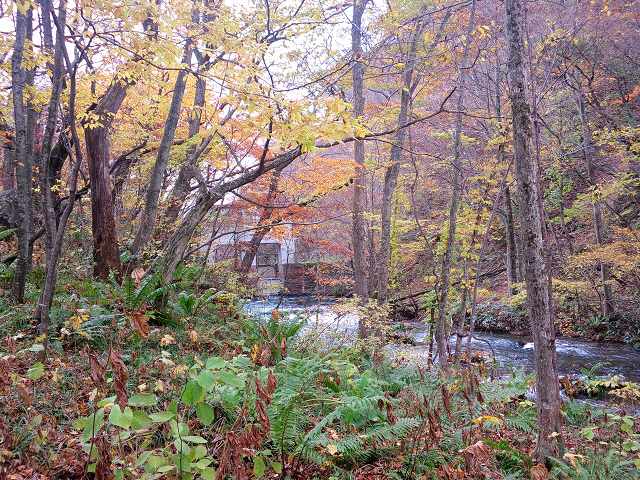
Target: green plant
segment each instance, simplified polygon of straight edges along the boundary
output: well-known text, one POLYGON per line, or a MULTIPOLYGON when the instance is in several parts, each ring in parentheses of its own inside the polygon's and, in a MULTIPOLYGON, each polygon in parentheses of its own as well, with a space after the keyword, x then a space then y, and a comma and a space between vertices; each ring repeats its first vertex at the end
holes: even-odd
POLYGON ((574 400, 570 400, 563 405, 563 413, 568 425, 580 427, 585 425, 593 418, 595 418, 601 414, 600 410, 595 410, 589 405, 579 401, 574 400))
POLYGON ((614 449, 610 449, 604 453, 592 451, 587 455, 580 455, 568 454, 563 460, 553 459, 552 478, 572 480, 631 480, 640 478, 640 470, 637 465, 614 449))
POLYGON ((514 475, 521 475, 524 479, 532 463, 531 459, 526 455, 510 446, 506 440, 495 441, 490 439, 485 439, 484 442, 494 450, 499 467, 504 473, 514 475))
POLYGON ((505 422, 508 427, 516 429, 526 433, 533 433, 537 422, 537 411, 534 403, 530 401, 523 401, 518 404, 517 409, 512 413, 508 414, 505 418, 505 422))

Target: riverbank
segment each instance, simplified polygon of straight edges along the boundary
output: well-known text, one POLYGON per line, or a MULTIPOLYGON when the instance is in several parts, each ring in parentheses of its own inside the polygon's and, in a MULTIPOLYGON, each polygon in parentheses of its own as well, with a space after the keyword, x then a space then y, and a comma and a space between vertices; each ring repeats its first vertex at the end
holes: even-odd
MULTIPOLYGON (((332 299, 321 299, 309 297, 274 297, 249 302, 244 305, 245 311, 258 317, 269 319, 274 309, 278 310, 280 316, 291 321, 305 320, 303 330, 314 343, 329 347, 353 345, 357 338, 358 318, 354 308, 344 306, 332 299)), ((611 376, 620 375, 629 380, 640 381, 640 352, 632 346, 613 342, 597 342, 569 336, 559 336, 556 343, 559 372, 563 375, 577 375, 588 372, 611 376)), ((478 317, 479 327, 471 343, 473 349, 486 355, 487 359, 494 360, 499 371, 504 373, 516 370, 533 371, 534 363, 534 353, 525 329, 526 316, 504 315, 504 309, 499 309, 500 316, 492 316, 485 311, 478 317), (510 323, 516 318, 519 323, 510 323)), ((429 357, 429 327, 425 322, 397 322, 389 328, 387 350, 397 357, 418 365, 426 365, 429 357)), ((456 339, 452 337, 450 341, 453 347, 456 339)), ((463 344, 468 343, 465 337, 463 344)))
MULTIPOLYGON (((608 319, 596 315, 576 317, 574 313, 561 308, 557 308, 556 330, 557 336, 593 342, 616 342, 629 344, 640 351, 640 328, 637 320, 630 314, 617 314, 608 319)), ((478 305, 476 324, 476 330, 490 333, 507 334, 530 339, 530 328, 525 306, 518 302, 513 305, 495 301, 488 301, 478 305)))

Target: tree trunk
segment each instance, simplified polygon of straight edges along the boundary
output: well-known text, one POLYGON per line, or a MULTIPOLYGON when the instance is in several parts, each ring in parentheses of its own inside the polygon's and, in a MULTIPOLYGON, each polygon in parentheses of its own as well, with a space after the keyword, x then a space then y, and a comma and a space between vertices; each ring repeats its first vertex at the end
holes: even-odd
MULTIPOLYGON (((475 271, 474 286, 472 291, 470 321, 469 330, 467 340, 467 352, 470 359, 472 339, 475 329, 475 325, 477 318, 477 299, 478 289, 481 279, 480 268, 490 236, 491 229, 497 209, 503 195, 508 189, 507 179, 511 164, 510 164, 502 182, 499 191, 494 200, 483 236, 481 240, 480 248, 475 265, 475 271)), ((456 349, 456 354, 459 352, 456 349)))
POLYGON ((215 188, 201 192, 193 206, 185 215, 177 229, 166 243, 162 253, 155 261, 152 270, 161 273, 165 282, 171 282, 176 266, 183 260, 188 245, 196 229, 211 209, 225 194, 253 181, 265 173, 272 170, 282 170, 302 154, 302 147, 298 146, 276 156, 269 162, 258 166, 238 176, 220 184, 215 188))
POLYGON ((110 172, 110 146, 109 131, 111 124, 125 97, 129 84, 122 80, 115 78, 101 99, 88 110, 96 116, 98 124, 85 123, 84 127, 91 188, 92 224, 94 267, 94 275, 99 278, 106 279, 111 271, 119 275, 121 266, 116 225, 114 214, 112 188, 110 172))
MULTIPOLYGON (((157 155, 145 196, 145 200, 138 230, 132 248, 132 253, 134 257, 138 256, 151 237, 154 231, 159 204, 161 188, 170 154, 170 150, 174 139, 179 118, 186 85, 188 70, 184 68, 178 72, 171 103, 157 155)), ((191 40, 186 40, 182 61, 183 65, 189 66, 191 61, 191 40)))
POLYGON ((268 207, 273 201, 277 192, 278 181, 282 170, 275 170, 270 182, 269 188, 265 202, 266 207, 263 207, 261 215, 258 222, 258 228, 254 232, 244 252, 239 269, 240 273, 245 274, 249 273, 259 247, 266 234, 270 231, 271 227, 266 225, 272 217, 274 209, 268 207))
MULTIPOLYGON (((195 166, 195 160, 192 155, 193 149, 190 149, 187 153, 185 163, 180 169, 175 184, 171 193, 169 204, 165 216, 165 222, 169 226, 174 224, 185 201, 190 190, 190 182, 193 177, 192 170, 195 166)), ((196 81, 194 97, 194 109, 189 120, 188 137, 191 138, 199 133, 200 127, 202 110, 205 104, 206 88, 206 80, 200 75, 196 81)))
POLYGON ((439 364, 445 371, 448 367, 448 356, 447 311, 451 268, 456 232, 457 217, 462 189, 462 171, 461 150, 462 116, 464 108, 464 98, 465 86, 468 70, 467 64, 475 21, 476 5, 475 0, 471 4, 471 11, 465 37, 464 49, 458 73, 457 100, 453 146, 452 172, 453 176, 451 201, 449 210, 448 229, 446 248, 443 256, 440 280, 440 289, 438 303, 438 316, 436 326, 436 340, 439 364))
MULTIPOLYGON (((366 190, 365 151, 364 141, 357 139, 354 143, 355 177, 354 181, 352 214, 353 218, 352 236, 354 283, 354 294, 361 299, 369 297, 369 289, 366 268, 366 242, 367 234, 365 220, 363 216, 366 190)), ((364 90, 364 65, 362 61, 362 17, 368 0, 355 0, 353 8, 353 17, 351 35, 353 64, 352 71, 353 95, 353 116, 357 119, 362 119, 365 105, 364 90)))
POLYGON ((506 253, 506 264, 509 296, 514 294, 514 284, 519 282, 518 267, 518 260, 516 244, 513 211, 510 190, 508 184, 505 189, 505 205, 506 215, 505 220, 506 242, 507 246, 506 253))
POLYGON ((505 0, 505 12, 509 54, 508 68, 510 84, 509 92, 511 101, 513 137, 513 148, 519 198, 520 234, 525 266, 525 280, 527 288, 527 306, 533 337, 537 378, 536 384, 539 431, 535 456, 541 460, 559 456, 561 448, 561 406, 556 363, 554 317, 550 275, 545 247, 545 228, 538 177, 538 166, 532 158, 530 151, 531 124, 529 106, 527 102, 524 79, 522 23, 523 11, 521 0, 505 0))
MULTIPOLYGON (((585 100, 583 93, 579 90, 577 94, 577 104, 580 118, 584 160, 589 183, 593 186, 597 185, 597 180, 594 168, 593 161, 594 153, 595 149, 590 128, 588 122, 585 100)), ((599 265, 600 276, 603 292, 601 299, 601 311, 603 316, 608 317, 614 312, 614 306, 608 266, 605 262, 600 262, 599 265)), ((606 241, 606 233, 604 225, 601 205, 599 201, 595 200, 592 203, 592 217, 595 240, 598 246, 602 246, 606 241)))
POLYGON ((30 241, 32 233, 32 173, 33 113, 25 103, 24 89, 33 84, 33 76, 24 68, 23 63, 25 44, 31 42, 33 9, 31 7, 23 14, 18 7, 16 14, 16 31, 14 47, 12 57, 12 90, 15 131, 15 142, 14 158, 16 185, 16 201, 18 225, 17 233, 18 241, 18 256, 12 288, 13 297, 20 303, 24 301, 26 278, 31 266, 31 250, 30 241))
POLYGON ((0 189, 3 191, 11 190, 15 189, 15 174, 14 151, 14 142, 9 136, 9 127, 4 120, 0 120, 0 131, 5 133, 0 140, 0 163, 0 189))
POLYGON ((390 154, 390 160, 391 166, 386 169, 383 188, 383 196, 381 206, 381 230, 379 252, 377 260, 378 264, 377 297, 380 302, 385 302, 388 296, 390 260, 391 254, 391 236, 393 200, 400 168, 400 162, 407 128, 400 128, 407 123, 413 88, 413 76, 416 63, 416 53, 418 40, 421 35, 423 27, 421 23, 417 23, 410 42, 409 50, 406 55, 401 94, 400 107, 397 122, 399 128, 395 135, 390 154))
MULTIPOLYGON (((39 333, 47 335, 49 326, 49 313, 53 298, 57 277, 57 265, 62 248, 67 221, 74 206, 78 172, 80 164, 80 156, 76 157, 75 163, 71 170, 69 182, 69 196, 66 207, 59 219, 56 209, 56 197, 52 189, 62 168, 66 152, 61 158, 53 158, 54 154, 59 155, 58 150, 64 149, 65 153, 67 148, 59 141, 53 149, 52 144, 57 118, 57 109, 61 94, 63 81, 63 50, 65 46, 64 31, 57 30, 52 77, 52 89, 48 109, 48 116, 45 129, 40 160, 41 177, 40 181, 43 199, 43 211, 45 224, 46 266, 45 280, 36 311, 39 333)), ((71 118, 75 118, 75 78, 71 80, 70 104, 71 118)), ((64 29, 66 18, 66 8, 65 2, 61 1, 59 6, 58 19, 59 25, 64 29)), ((75 124, 71 127, 74 134, 74 144, 78 143, 75 124)), ((43 9, 43 17, 50 15, 49 9, 43 9)))
MULTIPOLYGON (((513 216, 513 209, 509 185, 505 180, 504 188, 505 206, 505 216, 504 221, 505 227, 506 247, 506 265, 508 289, 509 297, 515 293, 513 285, 519 282, 518 269, 518 258, 515 235, 515 226, 513 216)), ((495 101, 495 112, 498 120, 501 125, 503 120, 502 113, 501 96, 502 92, 500 63, 497 56, 496 62, 495 101)), ((501 143, 498 148, 498 158, 503 160, 505 146, 501 143)))

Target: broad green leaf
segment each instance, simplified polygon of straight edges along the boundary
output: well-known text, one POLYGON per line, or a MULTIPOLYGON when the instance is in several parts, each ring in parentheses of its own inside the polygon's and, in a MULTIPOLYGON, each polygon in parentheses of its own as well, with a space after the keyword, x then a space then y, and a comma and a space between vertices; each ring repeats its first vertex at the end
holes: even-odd
POLYGON ((185 436, 181 437, 183 441, 191 443, 200 444, 206 444, 207 440, 202 437, 194 435, 188 435, 190 436, 185 436))
POLYGON ((152 419, 145 412, 141 410, 134 410, 133 415, 132 423, 132 427, 137 430, 139 429, 143 429, 147 427, 152 423, 152 419))
POLYGON ((207 467, 201 471, 201 476, 203 480, 215 480, 216 475, 216 471, 212 468, 211 467, 207 467))
POLYGON ((197 379, 198 383, 205 389, 210 392, 215 382, 215 378, 213 373, 208 370, 204 369, 198 374, 197 379))
MULTIPOLYGON (((199 445, 195 447, 194 452, 194 458, 198 459, 204 457, 207 453, 207 448, 201 445, 199 445)), ((208 462, 207 464, 202 466, 206 466, 211 462, 207 460, 208 462)), ((204 461, 205 459, 201 460, 204 461)))
POLYGON ((144 464, 145 464, 152 454, 152 452, 148 450, 142 453, 138 458, 135 463, 136 466, 140 466, 144 464))
POLYGON ((102 427, 104 423, 104 408, 99 408, 95 413, 95 415, 90 415, 81 419, 83 426, 83 430, 82 437, 84 441, 90 440, 102 427))
POLYGON ((153 473, 157 472, 159 468, 168 464, 168 459, 164 457, 156 455, 150 455, 146 461, 145 466, 145 471, 148 473, 153 473))
POLYGON ((266 468, 266 466, 264 460, 261 456, 256 456, 254 459, 254 465, 253 472, 256 478, 260 478, 264 475, 266 468))
POLYGON ((590 441, 594 439, 596 427, 592 426, 593 427, 586 427, 581 430, 580 434, 586 439, 590 441))
POLYGON ((209 458, 204 458, 202 459, 201 459, 197 462, 193 464, 193 466, 199 469, 203 469, 208 466, 212 463, 212 460, 209 458))
POLYGON ((27 373, 27 377, 32 380, 37 380, 43 376, 44 372, 44 366, 41 362, 37 362, 31 366, 28 370, 27 373))
POLYGON ((182 395, 182 401, 187 405, 195 405, 203 400, 205 395, 205 391, 201 385, 197 382, 191 379, 186 385, 184 391, 182 395))
POLYGON ((174 418, 176 414, 173 412, 167 411, 163 411, 165 412, 151 413, 149 416, 153 422, 158 423, 163 423, 168 421, 174 418))
POLYGON ((239 388, 242 388, 244 385, 244 379, 230 372, 222 372, 220 375, 220 380, 225 384, 239 388))
POLYGON ((226 362, 225 361, 225 360, 220 357, 215 356, 217 357, 211 357, 207 359, 206 364, 206 368, 209 369, 220 369, 224 367, 226 362))
POLYGON ((209 426, 213 422, 214 418, 214 412, 211 406, 203 402, 196 404, 196 413, 198 418, 204 426, 209 426))
POLYGON ((129 398, 128 403, 131 406, 137 407, 152 406, 156 405, 158 402, 157 398, 154 394, 150 393, 144 393, 140 394, 136 394, 129 398))
POLYGON ((103 407, 110 406, 115 402, 117 397, 114 394, 113 396, 107 397, 101 400, 97 403, 98 407, 103 407))
POLYGON ((126 429, 130 428, 132 424, 133 418, 133 412, 130 407, 126 407, 123 412, 118 404, 115 404, 111 409, 109 416, 109 422, 113 425, 126 429))

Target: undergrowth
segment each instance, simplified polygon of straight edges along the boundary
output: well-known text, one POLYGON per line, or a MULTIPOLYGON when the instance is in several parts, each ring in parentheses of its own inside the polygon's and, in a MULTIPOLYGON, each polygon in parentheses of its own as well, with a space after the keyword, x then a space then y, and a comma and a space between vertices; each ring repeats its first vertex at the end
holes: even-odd
MULTIPOLYGON (((531 457, 537 418, 535 405, 525 397, 534 379, 521 373, 492 381, 475 368, 459 368, 443 379, 438 373, 407 364, 393 363, 378 354, 379 343, 365 341, 335 348, 304 341, 304 318, 289 318, 276 311, 268 318, 252 318, 243 312, 240 298, 247 292, 236 292, 227 284, 201 289, 188 286, 201 272, 187 269, 173 285, 164 286, 154 277, 117 282, 72 282, 55 298, 57 311, 46 361, 40 361, 44 342, 30 331, 25 310, 5 311, 3 351, 0 362, 0 386, 4 400, 0 406, 1 466, 21 479, 35 472, 57 478, 179 479, 246 478, 336 479, 359 478, 424 479, 529 478, 534 465, 531 457)), ((573 400, 564 405, 565 435, 576 440, 563 458, 555 460, 550 475, 560 479, 638 478, 638 431, 634 417, 606 414, 573 400)), ((588 385, 595 389, 612 386, 594 378, 588 385)))

